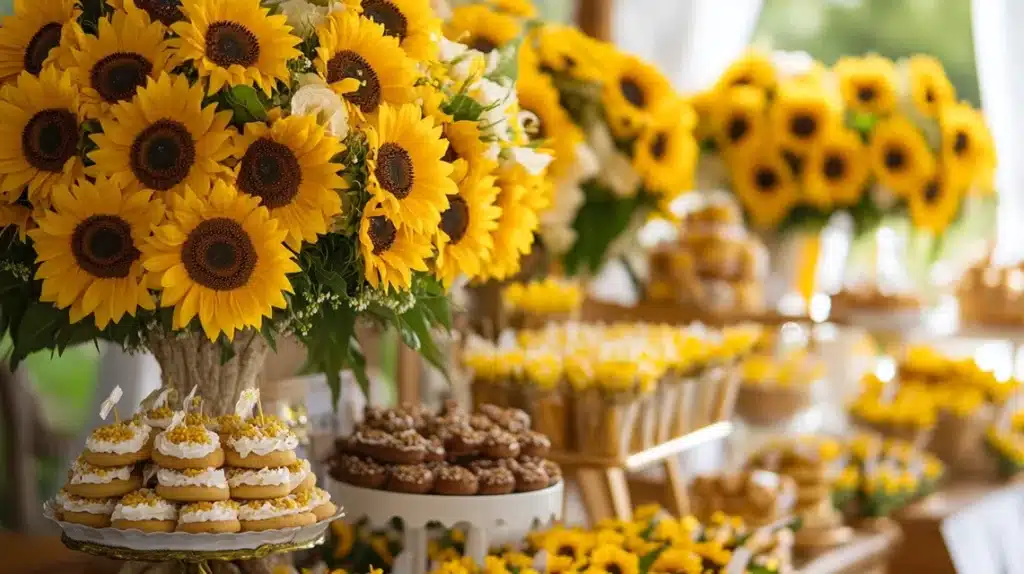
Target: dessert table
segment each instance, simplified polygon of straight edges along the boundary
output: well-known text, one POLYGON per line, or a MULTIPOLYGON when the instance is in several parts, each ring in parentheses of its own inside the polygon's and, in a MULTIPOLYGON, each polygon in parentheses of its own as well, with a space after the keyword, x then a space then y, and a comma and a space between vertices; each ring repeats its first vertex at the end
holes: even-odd
POLYGON ((798 574, 883 574, 888 571, 895 572, 927 572, 931 574, 937 571, 922 569, 904 569, 889 566, 896 554, 907 554, 895 552, 901 545, 902 534, 899 527, 894 524, 884 524, 879 528, 872 530, 857 530, 853 539, 848 543, 815 557, 795 560, 798 574))

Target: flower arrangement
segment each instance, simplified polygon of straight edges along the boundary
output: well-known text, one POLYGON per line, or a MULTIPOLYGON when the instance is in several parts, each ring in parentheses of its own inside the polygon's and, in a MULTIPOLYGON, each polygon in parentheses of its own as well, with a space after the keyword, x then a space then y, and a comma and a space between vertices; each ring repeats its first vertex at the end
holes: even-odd
POLYGON ((824 366, 809 356, 806 349, 777 350, 773 354, 756 353, 746 358, 739 366, 741 385, 736 407, 737 413, 746 420, 754 424, 774 424, 788 419, 796 415, 811 403, 814 384, 824 376, 824 366))
POLYGON ((441 37, 442 24, 426 0, 385 3, 351 0, 345 2, 210 0, 156 3, 137 0, 58 0, 36 4, 19 0, 0 30, 2 131, 8 143, 0 153, 0 212, 3 228, 0 273, 1 330, 12 334, 15 364, 33 351, 105 338, 132 350, 183 337, 204 338, 222 348, 225 359, 255 338, 297 337, 337 390, 339 370, 351 367, 365 385, 364 358, 352 331, 358 318, 393 326, 430 361, 441 363, 430 330, 450 325, 446 288, 459 276, 483 278, 515 272, 538 222, 530 207, 552 158, 530 140, 516 95, 516 45, 498 50, 478 42, 472 47, 441 37))
POLYGON ((554 278, 545 279, 526 283, 513 283, 506 286, 502 292, 504 307, 511 312, 529 316, 549 318, 554 317, 567 317, 580 309, 583 301, 583 292, 579 285, 554 278))
POLYGON ((701 118, 697 130, 702 145, 702 187, 730 189, 741 203, 752 226, 764 231, 784 231, 799 226, 820 227, 836 210, 851 213, 859 230, 872 229, 884 215, 908 215, 914 227, 941 236, 962 212, 966 200, 992 195, 995 158, 992 137, 980 112, 958 98, 939 61, 921 54, 897 62, 875 55, 843 58, 829 69, 809 59, 800 66, 753 50, 732 64, 710 90, 695 97, 693 103, 701 118))
POLYGON ((985 447, 996 460, 998 472, 1003 478, 1011 478, 1024 469, 1024 435, 1018 429, 1008 429, 1004 430, 993 426, 986 431, 985 438, 985 447))

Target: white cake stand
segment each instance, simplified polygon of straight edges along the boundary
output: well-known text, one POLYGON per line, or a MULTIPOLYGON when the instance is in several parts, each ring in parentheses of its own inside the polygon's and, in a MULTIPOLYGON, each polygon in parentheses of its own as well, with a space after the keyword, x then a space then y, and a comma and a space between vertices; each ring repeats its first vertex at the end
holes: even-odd
POLYGON ((345 502, 346 520, 367 519, 372 527, 384 527, 394 518, 401 518, 404 530, 404 551, 396 560, 394 571, 412 574, 426 574, 428 565, 427 545, 427 524, 450 528, 462 524, 468 525, 465 554, 481 565, 491 545, 522 540, 534 528, 547 526, 562 517, 563 482, 539 491, 491 496, 454 496, 409 494, 358 487, 329 479, 328 486, 332 499, 345 502))

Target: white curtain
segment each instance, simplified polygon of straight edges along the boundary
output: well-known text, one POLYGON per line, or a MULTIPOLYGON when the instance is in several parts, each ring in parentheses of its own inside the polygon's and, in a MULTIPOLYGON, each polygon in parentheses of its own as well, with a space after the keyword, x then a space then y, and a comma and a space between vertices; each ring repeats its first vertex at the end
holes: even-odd
POLYGON ((690 92, 710 86, 727 65, 744 51, 750 40, 759 17, 763 0, 625 0, 616 0, 613 27, 614 41, 622 48, 654 63, 670 77, 676 87, 685 92, 690 92))
POLYGON ((1024 21, 1024 3, 1020 0, 972 0, 972 21, 973 39, 982 104, 995 140, 998 162, 996 182, 999 195, 997 257, 1000 262, 1012 263, 1024 256, 1024 228, 1020 224, 1020 216, 1024 214, 1024 103, 1024 76, 1021 72, 1021 66, 1024 61, 1024 36, 1020 29, 1020 22, 1024 21))

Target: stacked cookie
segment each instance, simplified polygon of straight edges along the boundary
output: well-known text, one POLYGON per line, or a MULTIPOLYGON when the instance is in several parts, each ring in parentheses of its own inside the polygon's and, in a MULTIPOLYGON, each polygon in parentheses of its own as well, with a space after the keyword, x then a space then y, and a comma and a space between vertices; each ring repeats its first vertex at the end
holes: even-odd
POLYGON ((561 472, 557 464, 544 459, 551 445, 547 437, 530 429, 531 418, 521 410, 482 405, 477 413, 469 413, 449 402, 442 411, 435 413, 419 406, 405 406, 396 409, 366 408, 362 423, 351 436, 338 441, 336 455, 332 461, 331 474, 336 479, 356 486, 414 494, 467 495, 498 495, 539 490, 561 481, 561 472))

